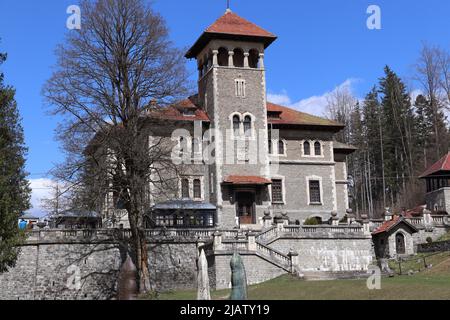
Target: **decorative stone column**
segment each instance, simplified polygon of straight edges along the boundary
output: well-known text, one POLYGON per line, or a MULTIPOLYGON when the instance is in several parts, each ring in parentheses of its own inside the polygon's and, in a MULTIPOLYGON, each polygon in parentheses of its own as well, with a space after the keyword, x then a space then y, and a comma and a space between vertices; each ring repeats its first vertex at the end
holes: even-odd
POLYGON ((299 254, 297 253, 292 249, 291 249, 288 255, 290 257, 291 261, 291 273, 293 274, 297 273, 299 261, 299 254))
POLYGON ((213 57, 213 67, 217 67, 218 65, 218 56, 219 52, 218 50, 214 50, 212 51, 213 57))
POLYGON ((354 223, 355 221, 355 214, 354 216, 353 211, 352 209, 348 209, 346 210, 347 216, 347 221, 348 225, 350 225, 354 223))
POLYGON ((229 57, 228 66, 230 67, 234 67, 234 51, 229 51, 229 57))
POLYGON ((213 234, 214 240, 213 239, 214 243, 213 241, 214 250, 221 250, 222 246, 222 233, 218 232, 216 232, 213 234))
POLYGON ((245 52, 244 55, 244 68, 249 68, 249 55, 251 55, 247 52, 245 52))
POLYGON ((362 214, 364 215, 361 215, 363 226, 363 230, 364 234, 370 235, 371 234, 370 229, 370 221, 367 214, 362 214))
POLYGON ((257 250, 256 241, 256 234, 253 232, 251 231, 247 233, 247 250, 250 251, 255 251, 257 250))
POLYGON ((384 217, 385 215, 385 221, 389 221, 392 220, 393 216, 394 215, 390 212, 390 208, 385 208, 384 217))
POLYGON ((285 220, 282 216, 278 214, 278 216, 277 214, 274 220, 277 227, 278 231, 282 232, 284 229, 285 224, 285 220))
POLYGON ((260 69, 264 69, 265 68, 264 61, 264 57, 265 57, 264 53, 260 53, 259 55, 259 59, 260 69))
POLYGON ((426 209, 423 212, 423 221, 426 226, 430 226, 434 223, 432 223, 431 211, 430 211, 426 209))
POLYGON ((339 220, 338 213, 336 211, 332 211, 331 214, 332 226, 339 226, 339 220))
POLYGON ((273 224, 272 221, 273 219, 270 214, 270 211, 266 211, 265 213, 264 211, 263 224, 264 228, 266 229, 271 228, 273 224))

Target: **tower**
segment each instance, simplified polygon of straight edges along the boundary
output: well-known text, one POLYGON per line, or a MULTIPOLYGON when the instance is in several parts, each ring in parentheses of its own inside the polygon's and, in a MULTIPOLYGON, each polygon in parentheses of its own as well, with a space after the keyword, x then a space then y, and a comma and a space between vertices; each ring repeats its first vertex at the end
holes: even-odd
POLYGON ((196 59, 198 67, 198 103, 208 114, 211 121, 211 127, 221 138, 215 138, 215 162, 210 165, 210 177, 217 190, 211 197, 211 201, 217 204, 219 225, 226 227, 232 227, 236 225, 256 225, 270 206, 268 187, 270 183, 270 171, 269 167, 265 69, 264 60, 265 49, 277 39, 275 35, 244 19, 227 9, 226 13, 205 30, 186 55, 187 58, 196 59))

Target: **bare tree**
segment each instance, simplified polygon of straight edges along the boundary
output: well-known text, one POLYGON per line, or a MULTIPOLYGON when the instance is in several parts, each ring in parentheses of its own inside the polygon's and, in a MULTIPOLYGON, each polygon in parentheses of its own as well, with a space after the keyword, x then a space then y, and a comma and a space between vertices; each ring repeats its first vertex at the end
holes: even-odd
POLYGON ((420 56, 415 66, 416 71, 414 79, 420 83, 430 102, 430 104, 434 134, 436 157, 439 158, 445 150, 442 150, 445 142, 441 143, 440 128, 439 120, 446 105, 446 100, 448 100, 450 90, 450 75, 449 71, 450 67, 450 59, 448 53, 444 52, 441 48, 424 44, 420 54, 420 56), (446 97, 444 96, 444 92, 446 92, 446 97))
POLYGON ((446 97, 446 106, 447 110, 450 110, 450 52, 445 51, 441 51, 441 53, 439 57, 440 77, 441 81, 440 79, 441 86, 445 93, 446 97))
POLYGON ((335 120, 345 125, 346 127, 342 132, 338 134, 337 138, 342 142, 349 143, 350 141, 351 123, 351 119, 355 106, 358 101, 353 94, 348 86, 342 86, 336 88, 327 98, 326 116, 331 119, 335 120))
POLYGON ((182 52, 174 48, 168 37, 168 32, 163 19, 141 0, 98 0, 96 1, 83 1, 81 5, 83 22, 82 30, 69 32, 64 44, 58 46, 56 53, 58 59, 56 69, 44 88, 43 93, 52 107, 53 114, 61 116, 64 120, 60 125, 57 133, 67 155, 65 163, 55 168, 54 175, 73 189, 84 205, 95 206, 104 201, 106 195, 114 194, 121 202, 128 215, 132 233, 131 254, 138 270, 140 292, 151 290, 148 266, 148 257, 144 231, 144 218, 149 195, 153 191, 148 185, 160 185, 160 190, 166 190, 168 172, 177 170, 170 158, 169 148, 162 139, 149 139, 152 123, 148 115, 180 98, 186 91, 187 75, 183 62, 182 52))
POLYGON ((66 210, 70 209, 71 205, 70 206, 71 200, 71 195, 67 193, 63 185, 58 182, 53 182, 46 186, 46 187, 50 189, 49 195, 47 197, 40 199, 41 204, 41 208, 43 208, 46 213, 50 216, 56 216, 62 212, 66 210))

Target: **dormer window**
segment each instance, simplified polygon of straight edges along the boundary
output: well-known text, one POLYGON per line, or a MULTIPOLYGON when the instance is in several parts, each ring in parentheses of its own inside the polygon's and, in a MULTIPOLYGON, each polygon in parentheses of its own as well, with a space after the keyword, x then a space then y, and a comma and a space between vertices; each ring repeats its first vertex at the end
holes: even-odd
POLYGON ((193 109, 184 109, 182 112, 183 116, 192 117, 196 116, 195 115, 195 110, 193 109))
POLYGON ((282 112, 276 111, 268 111, 267 114, 268 118, 271 119, 281 119, 281 116, 282 112))

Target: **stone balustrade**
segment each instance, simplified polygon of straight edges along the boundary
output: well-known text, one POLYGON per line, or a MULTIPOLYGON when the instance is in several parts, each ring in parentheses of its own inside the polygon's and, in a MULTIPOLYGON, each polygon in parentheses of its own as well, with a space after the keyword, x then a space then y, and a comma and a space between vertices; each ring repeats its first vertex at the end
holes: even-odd
MULTIPOLYGON (((131 229, 94 229, 90 230, 84 229, 75 230, 59 229, 49 229, 47 230, 34 230, 28 233, 26 244, 47 243, 82 243, 89 242, 93 243, 98 242, 115 242, 121 239, 127 239, 131 238, 131 229)), ((163 239, 170 237, 184 239, 212 240, 215 229, 151 229, 143 231, 148 240, 163 239)))

